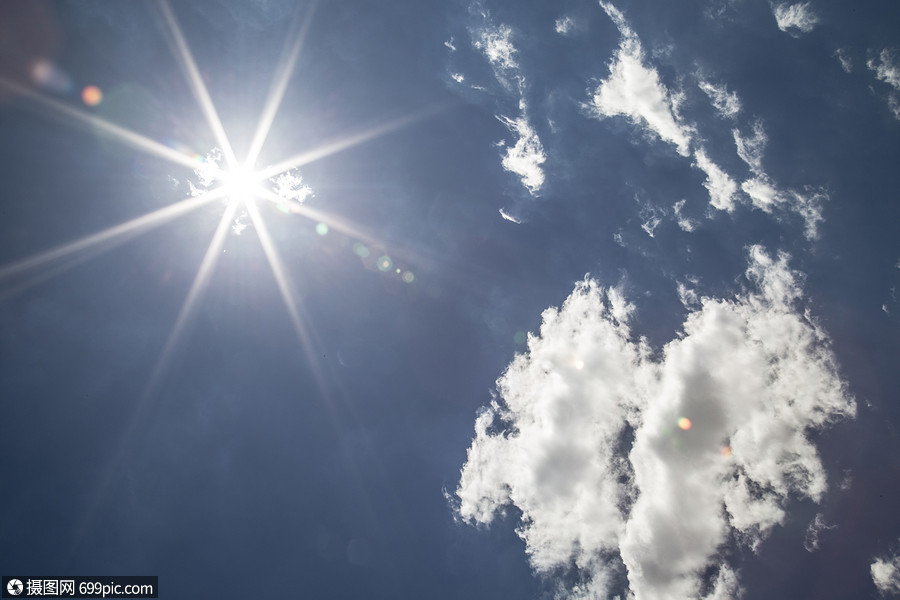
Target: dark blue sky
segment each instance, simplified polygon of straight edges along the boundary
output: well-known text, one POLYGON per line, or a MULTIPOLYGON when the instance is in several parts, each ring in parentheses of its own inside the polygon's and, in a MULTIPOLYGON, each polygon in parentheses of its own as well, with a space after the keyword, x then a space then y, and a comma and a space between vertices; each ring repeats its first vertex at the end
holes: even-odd
POLYGON ((103 1, 34 3, 15 0, 0 12, 0 341, 1 574, 158 575, 162 598, 360 598, 610 598, 630 590, 638 598, 871 598, 900 592, 900 380, 896 367, 900 349, 900 170, 900 11, 881 3, 704 1, 686 3, 322 1, 315 6, 278 0, 177 2, 170 7, 237 158, 246 156, 273 83, 306 17, 309 27, 255 168, 331 146, 315 160, 290 165, 291 189, 310 188, 302 203, 239 202, 219 248, 211 241, 231 198, 216 199, 180 216, 52 255, 50 251, 221 186, 189 168, 221 145, 185 73, 164 4, 103 1), (186 156, 180 163, 127 143, 109 122, 186 156), (182 313, 209 247, 218 259, 190 310, 182 313), (399 123, 337 150, 331 144, 395 121, 399 123), (81 99, 89 84, 104 92, 96 106, 81 99))

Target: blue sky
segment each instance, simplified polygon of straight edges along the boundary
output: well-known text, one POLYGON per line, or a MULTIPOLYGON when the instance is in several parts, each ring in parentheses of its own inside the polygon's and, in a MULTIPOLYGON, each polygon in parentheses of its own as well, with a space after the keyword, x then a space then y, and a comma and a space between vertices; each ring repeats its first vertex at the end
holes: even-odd
POLYGON ((163 597, 484 598, 875 598, 900 593, 900 454, 897 358, 900 354, 899 238, 900 12, 887 4, 731 0, 586 2, 317 2, 6 2, 0 12, 0 415, 2 574, 158 575, 163 597))

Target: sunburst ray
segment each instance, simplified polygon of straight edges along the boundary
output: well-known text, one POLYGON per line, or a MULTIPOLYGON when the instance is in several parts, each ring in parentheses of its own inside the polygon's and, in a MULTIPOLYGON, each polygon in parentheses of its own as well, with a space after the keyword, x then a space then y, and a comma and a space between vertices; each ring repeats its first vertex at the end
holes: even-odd
POLYGON ((220 220, 188 293, 165 343, 143 392, 131 410, 130 416, 121 433, 120 440, 115 449, 110 455, 108 461, 87 501, 78 526, 73 537, 72 552, 84 536, 94 516, 101 506, 114 479, 116 473, 124 461, 129 451, 129 443, 134 442, 134 434, 147 415, 153 397, 172 358, 199 299, 207 287, 221 252, 228 229, 239 205, 238 201, 232 200, 228 204, 220 220))
MULTIPOLYGON (((311 207, 306 204, 295 201, 288 201, 292 211, 312 221, 324 223, 330 228, 371 244, 381 243, 375 236, 348 220, 323 210, 311 207)), ((277 205, 287 201, 271 190, 264 188, 258 188, 257 193, 258 197, 270 201, 277 205)))
POLYGON ((301 167, 315 161, 377 138, 411 124, 433 114, 442 109, 444 105, 437 105, 387 122, 354 134, 326 143, 306 152, 294 156, 258 171, 257 176, 259 180, 265 180, 292 169, 301 167))
POLYGON ((221 254, 226 234, 235 216, 239 202, 231 199, 225 209, 209 245, 187 296, 181 308, 175 323, 155 367, 144 396, 151 394, 165 370, 166 366, 180 339, 183 331, 192 314, 198 300, 207 287, 211 276, 221 254))
POLYGON ((0 77, 0 87, 5 87, 19 95, 33 101, 46 108, 60 117, 66 117, 82 124, 87 125, 110 135, 113 139, 146 153, 162 158, 179 165, 185 166, 191 169, 197 168, 201 161, 194 156, 179 152, 152 139, 61 102, 13 81, 0 77))
POLYGON ((216 189, 196 197, 189 198, 96 233, 21 260, 8 264, 0 269, 0 281, 35 269, 105 243, 112 245, 117 239, 144 232, 222 197, 226 192, 222 189, 216 189))
POLYGON ((313 336, 308 330, 301 312, 302 308, 296 297, 295 293, 277 250, 257 207, 254 203, 250 202, 245 205, 254 227, 272 272, 296 334, 307 356, 310 360, 310 365, 320 391, 323 395, 327 395, 327 387, 323 373, 317 365, 313 336))
MULTIPOLYGON (((264 145, 274 119, 283 99, 287 85, 293 73, 295 65, 309 29, 317 2, 313 2, 306 10, 305 15, 299 26, 292 27, 292 36, 294 43, 289 49, 286 43, 284 54, 279 65, 279 69, 274 79, 263 111, 258 124, 247 156, 244 162, 244 166, 249 169, 254 165, 264 145)), ((300 14, 299 9, 295 21, 299 21, 300 14)))
POLYGON ((182 32, 168 0, 159 0, 158 4, 171 34, 170 42, 174 43, 174 51, 184 72, 192 91, 200 105, 203 113, 214 134, 216 140, 223 152, 229 169, 235 169, 238 165, 236 158, 223 126, 182 32))

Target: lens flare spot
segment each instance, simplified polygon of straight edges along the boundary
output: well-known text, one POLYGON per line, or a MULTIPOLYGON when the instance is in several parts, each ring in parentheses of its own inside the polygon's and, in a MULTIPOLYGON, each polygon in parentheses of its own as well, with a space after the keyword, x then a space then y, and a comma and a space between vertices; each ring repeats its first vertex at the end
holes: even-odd
POLYGON ((411 271, 407 271, 402 274, 402 280, 406 283, 412 283, 415 279, 414 275, 411 271))
POLYGON ((361 258, 366 258, 370 256, 370 251, 368 247, 361 243, 355 243, 352 248, 354 253, 361 258))
POLYGON ((83 102, 88 106, 95 106, 99 105, 103 98, 103 93, 97 86, 89 85, 82 89, 82 94, 81 94, 83 102))
POLYGON ((315 230, 318 235, 323 236, 328 234, 329 230, 328 225, 320 222, 316 225, 315 230))
POLYGON ((52 62, 46 59, 40 58, 33 62, 31 66, 31 76, 34 83, 43 89, 51 92, 63 94, 70 92, 73 87, 71 79, 65 72, 52 62))
POLYGON ((393 263, 390 257, 386 255, 380 256, 377 261, 377 266, 380 271, 385 272, 389 271, 393 268, 393 263))
POLYGON ((514 340, 516 344, 523 344, 526 342, 527 338, 527 334, 523 331, 522 332, 521 330, 516 332, 514 336, 514 340))
POLYGON ((577 359, 574 363, 574 365, 577 370, 581 370, 584 368, 585 364, 583 360, 577 359))
POLYGON ((732 456, 732 449, 730 446, 726 445, 721 448, 721 455, 724 457, 728 457, 732 456))
POLYGON ((691 420, 686 417, 682 417, 677 420, 678 427, 683 430, 687 430, 691 429, 692 425, 691 420))

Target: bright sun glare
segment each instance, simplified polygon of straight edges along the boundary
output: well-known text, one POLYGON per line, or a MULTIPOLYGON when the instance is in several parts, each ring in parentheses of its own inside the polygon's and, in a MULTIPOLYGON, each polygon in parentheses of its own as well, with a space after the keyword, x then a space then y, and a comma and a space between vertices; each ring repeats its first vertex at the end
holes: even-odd
MULTIPOLYGON (((290 36, 243 164, 237 158, 168 0, 160 0, 158 6, 169 33, 168 40, 215 139, 216 149, 204 160, 195 154, 174 149, 167 145, 0 76, 0 90, 9 90, 77 123, 85 124, 132 148, 193 170, 203 189, 192 188, 189 197, 96 233, 7 265, 0 265, 0 282, 92 248, 110 246, 222 198, 229 199, 181 308, 138 404, 139 408, 145 405, 155 390, 224 250, 225 239, 242 208, 257 235, 294 329, 305 351, 313 357, 312 339, 307 330, 302 308, 293 289, 286 269, 255 200, 264 198, 282 209, 291 203, 290 212, 302 215, 317 222, 316 232, 323 236, 331 227, 359 239, 372 239, 352 224, 302 204, 312 192, 292 170, 373 139, 416 121, 435 110, 429 108, 329 142, 258 170, 254 168, 267 138, 291 76, 313 13, 312 7, 294 25, 298 28, 290 36)), ((124 455, 122 445, 110 461, 88 514, 97 509, 102 495, 124 455)), ((315 369, 313 374, 320 389, 326 389, 322 373, 315 369)), ((128 429, 134 427, 141 416, 137 410, 132 416, 128 429)), ((408 271, 401 276, 407 284, 413 281, 412 273, 408 271)), ((82 530, 90 521, 90 513, 82 519, 82 530)), ((103 99, 91 90, 98 103, 103 99)), ((385 255, 387 269, 393 266, 385 255)))
POLYGON ((237 201, 245 203, 253 201, 258 194, 258 183, 260 178, 259 174, 246 167, 239 167, 232 170, 224 172, 221 177, 222 183, 226 190, 227 197, 237 201))

